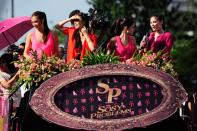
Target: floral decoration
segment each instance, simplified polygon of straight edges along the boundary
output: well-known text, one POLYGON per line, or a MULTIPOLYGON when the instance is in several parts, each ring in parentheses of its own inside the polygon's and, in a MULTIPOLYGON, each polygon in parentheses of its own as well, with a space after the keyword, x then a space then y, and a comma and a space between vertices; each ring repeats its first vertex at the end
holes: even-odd
POLYGON ((27 87, 38 86, 43 82, 55 75, 59 73, 64 72, 68 70, 68 65, 64 62, 66 61, 54 56, 50 57, 48 57, 45 55, 43 55, 39 60, 35 52, 33 52, 32 55, 32 59, 27 59, 24 57, 23 57, 19 60, 16 62, 19 68, 20 73, 18 83, 21 84, 26 83, 27 85, 27 87))
MULTIPOLYGON (((103 53, 106 51, 100 50, 99 51, 91 53, 89 51, 82 61, 78 60, 72 60, 71 62, 67 63, 63 60, 59 58, 54 56, 50 57, 43 55, 39 60, 35 52, 32 53, 32 59, 27 59, 23 57, 18 61, 17 62, 20 72, 19 80, 18 81, 18 85, 21 84, 26 83, 27 87, 28 88, 35 87, 33 86, 37 87, 43 82, 55 75, 59 73, 64 72, 70 70, 81 68, 88 65, 102 64, 105 63, 120 63, 118 57, 113 54, 109 54, 103 53)), ((128 60, 127 59, 126 64, 133 64, 142 66, 151 67, 155 69, 161 70, 167 73, 168 73, 174 77, 177 78, 177 73, 174 71, 173 66, 173 60, 169 57, 170 56, 165 54, 161 54, 161 52, 155 53, 148 51, 149 52, 138 53, 128 60)))
POLYGON ((163 54, 162 55, 162 51, 156 52, 158 53, 154 53, 151 51, 146 51, 148 52, 139 53, 133 56, 133 57, 126 61, 127 64, 133 64, 142 66, 151 67, 155 69, 161 70, 167 73, 168 73, 174 77, 177 78, 178 74, 177 73, 174 69, 173 65, 173 61, 171 57, 167 53, 163 54))

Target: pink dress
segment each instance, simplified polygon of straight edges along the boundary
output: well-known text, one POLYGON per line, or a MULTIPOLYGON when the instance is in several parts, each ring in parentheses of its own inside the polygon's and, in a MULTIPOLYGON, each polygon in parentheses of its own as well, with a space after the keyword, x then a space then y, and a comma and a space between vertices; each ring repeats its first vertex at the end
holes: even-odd
MULTIPOLYGON (((127 45, 123 45, 121 41, 120 36, 116 36, 115 39, 116 39, 115 50, 115 55, 120 57, 121 61, 125 61, 130 58, 131 58, 135 51, 136 50, 136 46, 134 40, 133 41, 132 37, 128 37, 128 43, 127 45)), ((110 48, 109 46, 106 48, 110 48)))
MULTIPOLYGON (((8 131, 9 119, 9 112, 10 114, 9 109, 10 109, 9 104, 9 100, 8 98, 9 94, 9 90, 6 89, 0 86, 0 93, 4 95, 0 95, 0 117, 4 118, 3 119, 3 131, 8 131)), ((8 80, 10 79, 10 75, 4 72, 1 72, 0 70, 0 81, 8 80)))
POLYGON ((151 32, 149 37, 148 38, 148 43, 149 41, 148 46, 148 50, 150 50, 150 49, 154 52, 156 53, 157 52, 160 50, 163 50, 164 53, 169 52, 170 52, 171 48, 172 49, 174 37, 173 36, 170 32, 165 32, 159 35, 155 41, 155 37, 154 39, 155 35, 155 32, 151 32))
POLYGON ((44 54, 46 54, 46 56, 50 56, 49 57, 55 54, 55 45, 53 37, 51 30, 48 34, 47 39, 48 40, 44 43, 38 41, 36 37, 35 32, 32 33, 32 40, 31 38, 32 42, 32 50, 37 52, 38 58, 42 58, 40 57, 44 54))

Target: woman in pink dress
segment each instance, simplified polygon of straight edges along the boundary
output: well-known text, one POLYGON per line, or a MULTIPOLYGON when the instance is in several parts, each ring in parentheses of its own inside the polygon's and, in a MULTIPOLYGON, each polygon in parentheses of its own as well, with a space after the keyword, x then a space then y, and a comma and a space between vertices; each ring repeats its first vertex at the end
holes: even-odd
POLYGON ((115 36, 111 38, 107 46, 107 52, 108 54, 114 52, 116 56, 120 57, 120 61, 122 61, 124 62, 132 57, 136 50, 136 41, 134 36, 133 35, 134 31, 135 33, 135 23, 133 19, 131 18, 123 18, 125 19, 120 19, 116 20, 115 24, 112 27, 112 32, 114 35, 115 36))
POLYGON ((173 35, 169 32, 164 31, 164 20, 163 16, 157 15, 152 15, 150 18, 150 26, 152 30, 153 31, 147 34, 141 42, 140 45, 141 49, 145 49, 147 52, 147 50, 151 50, 154 52, 152 53, 157 53, 158 51, 162 51, 163 54, 165 54, 169 55, 173 45, 173 41, 174 39, 173 35))
POLYGON ((29 33, 26 38, 26 43, 24 52, 24 56, 27 58, 31 58, 31 54, 30 52, 31 50, 36 52, 38 56, 38 58, 42 58, 40 57, 44 54, 49 57, 54 55, 58 56, 58 37, 56 33, 51 31, 48 26, 47 21, 46 15, 45 13, 40 11, 37 11, 33 13, 31 18, 32 24, 35 30, 34 31, 29 33))

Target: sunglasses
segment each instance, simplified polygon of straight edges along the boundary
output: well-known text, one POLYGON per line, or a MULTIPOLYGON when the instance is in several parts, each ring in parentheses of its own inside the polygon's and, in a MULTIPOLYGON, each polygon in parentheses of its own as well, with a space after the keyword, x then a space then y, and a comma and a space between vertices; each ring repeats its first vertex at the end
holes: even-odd
POLYGON ((72 22, 79 22, 81 20, 79 19, 73 19, 72 22))

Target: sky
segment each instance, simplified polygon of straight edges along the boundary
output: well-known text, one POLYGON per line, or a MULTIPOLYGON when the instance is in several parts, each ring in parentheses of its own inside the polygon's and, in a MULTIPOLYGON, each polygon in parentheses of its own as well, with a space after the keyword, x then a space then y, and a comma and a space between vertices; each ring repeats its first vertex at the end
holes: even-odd
MULTIPOLYGON (((91 5, 88 4, 86 0, 14 0, 14 16, 31 16, 31 14, 35 11, 42 11, 46 13, 49 27, 51 28, 57 23, 62 20, 66 18, 68 18, 70 12, 75 9, 79 9, 81 11, 85 13, 88 13, 89 8, 91 8, 91 5)), ((11 0, 0 0, 0 21, 1 21, 10 17, 11 17, 11 0)), ((20 38, 17 43, 19 43, 25 40, 26 33, 23 37, 20 38)))
POLYGON ((85 1, 87 0, 14 0, 14 11, 15 11, 14 15, 17 16, 23 16, 23 15, 27 16, 31 16, 31 14, 35 11, 40 10, 38 11, 43 11, 46 13, 49 25, 50 26, 65 18, 68 18, 69 14, 72 10, 77 9, 81 10, 83 12, 87 13, 90 7, 92 7, 85 1))

